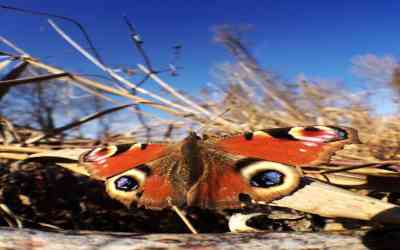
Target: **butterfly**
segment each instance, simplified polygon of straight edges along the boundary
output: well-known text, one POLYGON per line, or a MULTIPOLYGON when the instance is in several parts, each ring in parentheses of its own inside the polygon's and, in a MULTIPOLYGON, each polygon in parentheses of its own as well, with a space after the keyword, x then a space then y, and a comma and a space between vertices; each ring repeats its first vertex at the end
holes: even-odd
POLYGON ((288 195, 297 190, 301 185, 302 174, 299 169, 328 162, 331 155, 347 144, 358 142, 357 132, 353 128, 330 126, 300 126, 296 127, 276 128, 241 133, 225 136, 211 136, 202 138, 192 131, 184 140, 173 143, 123 144, 96 147, 81 155, 79 161, 87 170, 92 178, 105 181, 106 190, 109 195, 129 207, 133 204, 150 209, 164 209, 172 206, 181 207, 198 207, 204 209, 234 209, 244 207, 248 202, 265 204, 288 195))

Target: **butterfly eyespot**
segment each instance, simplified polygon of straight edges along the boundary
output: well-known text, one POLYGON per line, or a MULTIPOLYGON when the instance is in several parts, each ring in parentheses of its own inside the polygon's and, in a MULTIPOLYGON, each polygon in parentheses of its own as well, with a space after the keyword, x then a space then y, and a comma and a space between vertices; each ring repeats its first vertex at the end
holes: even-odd
POLYGON ((294 127, 290 129, 288 133, 294 138, 298 140, 313 142, 322 142, 320 143, 330 142, 347 139, 347 133, 346 131, 339 128, 334 127, 322 126, 311 126, 307 127, 294 127))
POLYGON ((269 202, 275 199, 277 199, 289 194, 298 188, 300 184, 301 175, 295 167, 279 163, 267 161, 248 161, 248 165, 241 167, 240 172, 242 176, 249 184, 251 186, 252 198, 256 202, 269 202))
POLYGON ((108 146, 95 148, 86 153, 82 156, 82 160, 85 162, 90 162, 101 161, 106 159, 114 155, 118 150, 117 146, 111 145, 113 146, 108 146))
POLYGON ((125 205, 129 207, 133 203, 138 201, 143 190, 142 189, 147 176, 147 173, 137 168, 133 168, 120 174, 112 177, 106 180, 106 190, 110 197, 115 199, 119 201, 125 205))
POLYGON ((127 192, 135 190, 139 188, 139 184, 138 181, 131 176, 126 176, 124 175, 115 180, 114 184, 116 189, 119 190, 127 192))
POLYGON ((320 126, 316 126, 316 128, 327 131, 331 131, 332 134, 335 134, 335 138, 333 139, 340 140, 348 139, 349 136, 348 135, 347 131, 341 128, 337 127, 330 127, 320 126))
POLYGON ((266 188, 278 185, 280 185, 284 182, 284 178, 285 176, 280 172, 278 171, 268 170, 266 171, 262 171, 253 176, 250 180, 250 184, 255 187, 259 187, 266 188))

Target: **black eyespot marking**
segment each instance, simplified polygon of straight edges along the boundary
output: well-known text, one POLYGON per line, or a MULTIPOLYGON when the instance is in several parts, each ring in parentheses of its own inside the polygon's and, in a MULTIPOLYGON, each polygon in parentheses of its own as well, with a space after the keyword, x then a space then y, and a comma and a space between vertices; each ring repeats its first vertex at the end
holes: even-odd
POLYGON ((238 197, 240 202, 247 204, 251 204, 251 198, 248 194, 240 193, 238 197))
POLYGON ((288 127, 286 128, 275 128, 263 130, 263 131, 267 133, 271 136, 275 138, 281 139, 292 140, 297 140, 297 139, 293 137, 293 136, 289 134, 289 132, 292 128, 293 127, 288 127))
POLYGON ((148 144, 144 143, 140 145, 140 149, 143 150, 145 150, 147 148, 148 144))
POLYGON ((244 132, 244 134, 243 135, 246 140, 252 140, 253 136, 253 133, 251 132, 244 132))
POLYGON ((119 177, 114 183, 115 184, 115 188, 118 190, 127 192, 135 190, 139 187, 139 184, 133 177, 124 175, 124 176, 119 177))
POLYGON ((151 170, 149 166, 144 164, 140 165, 134 168, 143 172, 147 175, 149 175, 151 172, 151 170))
POLYGON ((304 129, 302 130, 307 131, 319 131, 320 129, 313 126, 308 126, 310 127, 304 127, 304 129))
POLYGON ((263 171, 259 172, 251 178, 250 183, 252 186, 256 187, 267 188, 275 186, 280 185, 283 183, 284 179, 284 175, 280 172, 272 170, 266 170, 268 171, 263 171))
POLYGON ((244 168, 252 164, 260 161, 259 159, 253 158, 243 158, 245 159, 241 159, 236 162, 235 163, 235 170, 238 171, 239 171, 244 168))
POLYGON ((131 148, 133 144, 118 144, 119 145, 116 145, 117 149, 117 153, 116 151, 115 155, 125 152, 131 148))
POLYGON ((329 127, 337 131, 338 137, 341 139, 348 139, 348 134, 346 130, 336 127, 329 127))

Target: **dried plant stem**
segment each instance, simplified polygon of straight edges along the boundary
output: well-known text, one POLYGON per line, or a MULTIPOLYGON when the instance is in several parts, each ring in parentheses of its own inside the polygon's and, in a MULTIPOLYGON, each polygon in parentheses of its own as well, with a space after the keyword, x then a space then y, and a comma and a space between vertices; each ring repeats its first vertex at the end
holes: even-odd
POLYGON ((58 78, 63 77, 69 75, 68 73, 64 72, 65 73, 55 74, 50 74, 39 76, 23 78, 8 80, 0 81, 0 85, 3 87, 9 87, 17 85, 30 83, 43 81, 58 78))
POLYGON ((2 71, 2 69, 6 68, 12 61, 12 60, 7 59, 5 60, 0 62, 0 71, 2 71))
POLYGON ((22 221, 7 207, 4 203, 0 203, 0 213, 1 211, 4 215, 4 218, 9 225, 13 227, 22 228, 22 221))
POLYGON ((29 156, 29 154, 17 153, 1 153, 0 151, 0 159, 18 160, 24 160, 28 158, 29 156))
POLYGON ((0 152, 13 152, 30 153, 39 153, 48 152, 48 149, 41 148, 35 147, 28 147, 16 146, 12 146, 0 145, 0 152))
POLYGON ((175 206, 172 206, 172 210, 176 212, 176 213, 181 219, 192 233, 193 234, 198 234, 197 230, 196 230, 187 218, 179 208, 175 206))
POLYGON ((172 95, 183 102, 198 110, 207 116, 212 116, 212 114, 207 110, 203 108, 196 103, 195 103, 183 95, 181 94, 160 78, 159 76, 154 73, 153 73, 143 65, 138 63, 137 67, 141 70, 158 84, 172 95))
POLYGON ((297 109, 286 100, 282 97, 272 88, 268 88, 261 82, 257 79, 257 73, 255 72, 242 62, 241 61, 240 66, 249 74, 247 75, 252 76, 252 77, 254 81, 260 88, 265 94, 278 103, 284 108, 293 116, 300 120, 305 121, 306 117, 300 113, 297 109))
MULTIPOLYGON (((70 83, 81 89, 93 95, 117 105, 122 105, 123 103, 116 100, 99 92, 96 91, 81 84, 79 84, 73 81, 70 83)), ((150 113, 142 111, 140 111, 141 113, 142 114, 146 116, 151 117, 151 119, 161 121, 166 121, 150 113)), ((131 111, 129 112, 137 113, 138 111, 134 108, 128 107, 127 110, 131 111)))
POLYGON ((27 53, 23 50, 18 47, 10 41, 1 36, 0 37, 0 42, 1 42, 5 44, 16 51, 17 52, 21 54, 22 55, 28 55, 28 53, 27 53))
POLYGON ((98 118, 107 114, 121 110, 131 106, 134 104, 127 104, 129 105, 124 105, 115 107, 99 112, 97 112, 94 114, 89 115, 78 120, 63 126, 55 129, 49 133, 44 134, 33 138, 28 139, 28 140, 24 142, 27 144, 31 144, 47 138, 52 137, 65 131, 81 125, 88 122, 98 118))
POLYGON ((164 98, 142 88, 141 88, 130 82, 102 64, 96 59, 92 56, 80 46, 71 38, 56 25, 53 21, 49 20, 49 22, 53 29, 65 40, 95 65, 108 74, 114 79, 126 85, 131 88, 135 89, 136 91, 146 95, 159 101, 167 105, 175 108, 182 111, 195 114, 199 113, 194 110, 178 104, 172 102, 164 98))
MULTIPOLYGON (((182 96, 184 98, 185 102, 189 104, 190 108, 173 102, 151 92, 139 87, 132 83, 127 80, 102 64, 92 56, 80 46, 71 38, 56 25, 53 21, 49 20, 50 24, 56 32, 72 46, 76 49, 89 60, 102 70, 108 74, 114 79, 141 93, 146 95, 159 101, 164 104, 182 111, 190 113, 195 117, 200 118, 200 113, 197 111, 199 107, 203 113, 207 114, 207 118, 212 120, 213 122, 221 124, 232 129, 239 130, 240 128, 235 124, 229 122, 216 115, 212 115, 206 110, 200 107, 178 93, 178 97, 182 100, 182 96)), ((172 90, 167 84, 163 83, 164 88, 169 88, 167 89, 172 90)), ((175 97, 177 92, 173 90, 175 97)), ((159 80, 161 79, 153 78, 159 80)), ((157 82, 160 84, 160 81, 157 82)))
MULTIPOLYGON (((125 91, 116 90, 116 89, 97 82, 93 80, 79 76, 71 74, 67 78, 68 78, 90 88, 92 88, 112 94, 124 97, 137 103, 148 105, 161 110, 177 116, 183 116, 183 114, 178 112, 173 109, 169 108, 164 105, 158 104, 136 96, 132 95, 125 91)), ((44 69, 50 72, 55 74, 64 73, 65 71, 42 63, 38 61, 31 58, 25 58, 24 60, 34 67, 44 69)))
POLYGON ((233 129, 239 129, 237 125, 230 122, 222 118, 217 115, 210 112, 181 94, 155 74, 150 72, 146 67, 140 64, 138 64, 139 69, 143 71, 146 75, 148 75, 157 83, 174 96, 192 107, 198 110, 210 119, 225 126, 229 127, 233 129))

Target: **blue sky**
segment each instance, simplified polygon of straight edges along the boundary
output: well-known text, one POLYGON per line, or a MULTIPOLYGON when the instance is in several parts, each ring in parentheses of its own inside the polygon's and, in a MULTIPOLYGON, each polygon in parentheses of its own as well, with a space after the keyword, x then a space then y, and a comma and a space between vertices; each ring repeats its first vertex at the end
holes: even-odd
MULTIPOLYGON (((156 65, 165 65, 171 57, 170 47, 177 43, 183 44, 182 57, 180 63, 184 67, 179 78, 166 78, 175 86, 181 89, 195 92, 212 79, 210 72, 213 66, 232 58, 222 46, 213 42, 211 28, 216 25, 227 24, 250 24, 254 26, 254 32, 248 34, 247 39, 252 45, 251 49, 263 65, 270 68, 287 79, 292 79, 299 73, 317 77, 338 80, 345 80, 349 85, 360 86, 350 75, 350 59, 356 55, 370 53, 381 55, 391 54, 397 56, 400 52, 400 1, 290 1, 286 0, 274 1, 235 1, 231 0, 209 1, 156 1, 152 0, 110 1, 99 0, 95 1, 54 1, 46 0, 36 1, 10 0, 0 2, 1 4, 42 11, 63 15, 77 19, 86 27, 99 50, 107 63, 113 66, 124 65, 132 66, 142 61, 132 46, 128 37, 127 28, 122 19, 122 15, 127 15, 135 25, 144 39, 146 50, 156 65)), ((86 73, 94 72, 94 68, 58 36, 48 25, 45 18, 20 14, 0 9, 1 35, 15 42, 30 53, 48 62, 68 69, 86 73)), ((64 29, 82 44, 82 37, 75 27, 68 23, 56 20, 64 29)))

